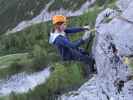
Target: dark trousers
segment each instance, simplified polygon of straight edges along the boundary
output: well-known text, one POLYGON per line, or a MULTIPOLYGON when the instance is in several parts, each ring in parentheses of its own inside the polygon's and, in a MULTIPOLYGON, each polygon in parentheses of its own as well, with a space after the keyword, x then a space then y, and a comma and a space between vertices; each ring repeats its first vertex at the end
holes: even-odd
POLYGON ((78 49, 76 50, 72 50, 72 59, 74 60, 83 62, 85 65, 84 69, 87 75, 95 71, 94 64, 95 66, 95 61, 91 54, 89 54, 89 53, 84 51, 84 49, 78 49))

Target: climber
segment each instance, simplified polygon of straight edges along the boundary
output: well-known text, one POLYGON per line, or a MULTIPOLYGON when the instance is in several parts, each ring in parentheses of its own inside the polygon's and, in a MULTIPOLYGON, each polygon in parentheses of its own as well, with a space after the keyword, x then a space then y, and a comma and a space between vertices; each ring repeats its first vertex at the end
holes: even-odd
POLYGON ((58 50, 61 57, 63 61, 72 61, 72 60, 76 61, 80 61, 84 63, 89 65, 89 69, 91 73, 92 72, 94 71, 94 65, 95 61, 94 60, 90 54, 86 52, 85 51, 83 48, 79 48, 80 46, 81 45, 85 43, 89 38, 90 34, 89 29, 88 27, 78 28, 67 28, 66 26, 66 22, 67 20, 65 16, 59 15, 55 15, 57 16, 53 16, 52 21, 53 21, 53 25, 54 27, 51 33, 50 34, 49 43, 54 45, 58 50), (85 32, 85 33, 79 40, 72 42, 68 39, 68 35, 71 35, 78 32, 85 32))

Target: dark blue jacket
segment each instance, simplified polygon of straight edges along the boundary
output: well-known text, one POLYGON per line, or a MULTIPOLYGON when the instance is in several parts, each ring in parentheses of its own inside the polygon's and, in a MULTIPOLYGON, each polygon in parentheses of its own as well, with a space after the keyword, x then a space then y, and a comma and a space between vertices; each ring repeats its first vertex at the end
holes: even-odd
POLYGON ((86 51, 85 53, 83 49, 79 49, 79 46, 83 44, 85 42, 81 39, 80 39, 76 41, 72 42, 68 39, 67 35, 73 34, 79 32, 81 32, 85 30, 84 28, 69 28, 64 31, 66 34, 66 36, 58 35, 55 37, 53 43, 54 45, 58 50, 62 59, 65 60, 75 60, 82 61, 86 63, 87 63, 90 58, 88 53, 87 55, 86 51))

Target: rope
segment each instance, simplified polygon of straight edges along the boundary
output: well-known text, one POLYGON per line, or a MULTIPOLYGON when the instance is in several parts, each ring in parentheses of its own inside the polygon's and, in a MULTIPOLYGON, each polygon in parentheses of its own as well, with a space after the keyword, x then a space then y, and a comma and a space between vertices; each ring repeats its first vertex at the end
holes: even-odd
POLYGON ((127 22, 131 24, 133 24, 133 21, 130 20, 122 16, 116 16, 116 18, 127 22))

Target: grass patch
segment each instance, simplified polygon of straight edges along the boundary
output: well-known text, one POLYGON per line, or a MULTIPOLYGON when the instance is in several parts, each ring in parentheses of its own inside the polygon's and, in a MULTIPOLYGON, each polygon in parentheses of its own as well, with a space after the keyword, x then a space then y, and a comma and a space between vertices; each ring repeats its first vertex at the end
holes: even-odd
POLYGON ((100 6, 104 6, 105 7, 103 8, 108 7, 108 5, 109 5, 116 2, 116 0, 96 0, 96 5, 100 6))
POLYGON ((28 53, 22 53, 24 54, 20 53, 22 54, 16 54, 8 55, 1 57, 0 58, 0 78, 8 77, 8 76, 18 73, 22 71, 27 71, 25 70, 23 69, 27 67, 28 66, 21 66, 24 65, 26 62, 26 65, 28 65, 28 61, 29 61, 28 57, 28 53), (21 61, 24 61, 24 59, 27 61, 23 62, 21 61))
POLYGON ((0 57, 0 69, 9 67, 12 63, 21 59, 25 59, 23 58, 27 57, 28 53, 22 53, 20 54, 13 54, 0 57))

